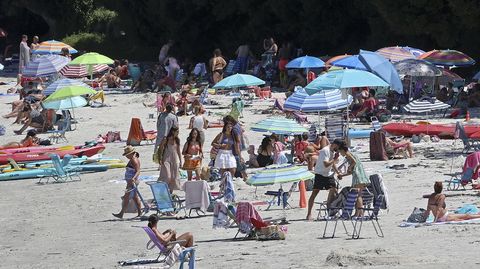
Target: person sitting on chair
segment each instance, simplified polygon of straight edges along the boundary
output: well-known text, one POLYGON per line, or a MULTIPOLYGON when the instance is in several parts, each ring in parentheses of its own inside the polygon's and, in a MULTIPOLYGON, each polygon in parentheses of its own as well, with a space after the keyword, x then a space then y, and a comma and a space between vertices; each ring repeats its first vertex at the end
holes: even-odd
POLYGON ((41 131, 45 131, 45 125, 46 121, 44 116, 41 111, 35 110, 37 109, 32 109, 31 105, 27 104, 25 104, 23 109, 22 111, 26 118, 24 121, 24 124, 20 130, 17 130, 13 132, 18 135, 19 135, 23 133, 28 127, 32 127, 36 128, 41 131))
POLYGON ((194 238, 192 234, 193 233, 188 232, 183 234, 179 236, 177 236, 176 231, 171 229, 168 229, 162 233, 160 233, 157 227, 158 220, 158 216, 155 214, 153 214, 149 216, 148 221, 148 226, 154 233, 160 242, 164 245, 166 245, 172 241, 184 241, 178 244, 184 247, 192 247, 194 243, 194 238))
POLYGON ((400 149, 407 150, 409 159, 414 157, 413 148, 413 143, 409 141, 404 140, 399 142, 396 142, 391 139, 387 137, 385 137, 387 145, 387 147, 389 146, 393 148, 394 151, 396 151, 400 149))
POLYGON ((354 116, 358 118, 365 118, 369 119, 372 115, 373 116, 378 107, 378 102, 375 98, 376 93, 374 89, 370 89, 369 92, 369 96, 363 103, 359 110, 355 112, 353 112, 354 116))

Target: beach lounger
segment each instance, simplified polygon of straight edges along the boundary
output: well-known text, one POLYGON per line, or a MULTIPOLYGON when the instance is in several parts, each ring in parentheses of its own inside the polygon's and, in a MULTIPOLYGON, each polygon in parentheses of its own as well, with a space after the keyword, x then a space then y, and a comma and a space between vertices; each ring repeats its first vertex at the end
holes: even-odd
POLYGON ((154 199, 154 204, 151 209, 156 210, 158 214, 162 215, 169 214, 176 214, 183 210, 186 217, 186 212, 184 204, 185 200, 181 199, 177 195, 172 195, 168 186, 166 182, 151 182, 147 183, 151 188, 154 199))
POLYGON ((325 119, 325 131, 327 138, 331 144, 336 139, 340 139, 344 140, 346 137, 347 127, 347 123, 345 119, 343 114, 339 114, 335 115, 328 115, 325 119))
MULTIPOLYGON (((61 161, 59 155, 55 154, 50 154, 50 159, 51 157, 53 167, 50 174, 46 175, 46 183, 48 183, 50 177, 54 179, 55 182, 65 182, 68 180, 73 180, 74 176, 81 180, 79 173, 79 168, 68 166, 69 162, 73 156, 69 155, 65 155, 61 161)), ((40 184, 43 178, 41 177, 38 182, 40 184)))
POLYGON ((337 226, 339 220, 341 221, 347 235, 349 235, 345 224, 345 220, 351 222, 353 228, 352 237, 353 239, 357 236, 356 234, 354 221, 353 217, 352 217, 358 195, 359 195, 358 190, 353 188, 348 192, 345 205, 342 207, 332 207, 328 210, 339 210, 332 216, 325 216, 325 225, 323 234, 322 238, 327 238, 326 235, 327 228, 330 221, 335 221, 335 223, 331 237, 334 238, 337 226))
POLYGON ((145 131, 144 130, 141 122, 139 118, 132 118, 129 132, 127 140, 127 145, 139 146, 142 141, 146 141, 149 143, 153 143, 157 136, 157 132, 155 130, 145 131))
POLYGON ((468 183, 471 183, 475 172, 473 168, 466 168, 464 172, 460 172, 449 174, 443 174, 452 177, 448 180, 445 180, 445 183, 447 183, 447 185, 446 189, 449 190, 453 191, 454 190, 459 190, 462 186, 462 190, 466 190, 465 187, 468 183))
POLYGON ((269 210, 272 205, 277 204, 279 207, 281 203, 282 204, 284 209, 289 208, 291 208, 291 206, 288 202, 288 200, 291 196, 298 184, 298 182, 294 182, 288 192, 284 192, 282 187, 277 191, 267 191, 264 195, 272 196, 271 200, 268 201, 268 206, 266 210, 269 210))
POLYGON ((70 113, 62 111, 63 117, 63 121, 62 119, 61 124, 58 125, 58 129, 56 130, 47 131, 50 135, 49 137, 52 142, 57 143, 60 139, 66 142, 68 142, 68 141, 65 135, 66 132, 71 130, 71 117, 70 113))
POLYGON ((194 268, 195 258, 195 250, 193 247, 187 248, 180 246, 180 243, 184 243, 185 240, 170 241, 166 246, 160 242, 151 228, 147 227, 141 227, 147 234, 150 240, 147 243, 146 247, 149 251, 155 248, 159 251, 159 253, 156 259, 134 259, 130 260, 120 261, 119 264, 123 266, 132 265, 146 264, 153 263, 164 263, 170 268, 178 261, 180 264, 180 268, 183 268, 183 263, 188 260, 189 268, 194 268))
MULTIPOLYGON (((378 217, 380 210, 383 205, 384 200, 382 195, 379 195, 376 200, 374 204, 373 208, 365 206, 365 201, 363 208, 364 216, 355 218, 354 231, 356 231, 356 235, 354 235, 354 239, 356 239, 360 238, 360 234, 362 229, 363 222, 366 221, 371 221, 372 224, 378 237, 384 237, 384 234, 379 222, 378 217), (357 230, 357 228, 358 222, 360 222, 360 223, 357 230)), ((372 199, 373 201, 373 197, 372 195, 372 199)))
POLYGON ((204 217, 210 203, 209 187, 206 181, 202 180, 198 180, 196 181, 189 181, 185 182, 184 186, 185 196, 185 206, 186 210, 189 210, 188 216, 190 217, 192 210, 195 210, 198 216, 200 216, 200 211, 204 217))

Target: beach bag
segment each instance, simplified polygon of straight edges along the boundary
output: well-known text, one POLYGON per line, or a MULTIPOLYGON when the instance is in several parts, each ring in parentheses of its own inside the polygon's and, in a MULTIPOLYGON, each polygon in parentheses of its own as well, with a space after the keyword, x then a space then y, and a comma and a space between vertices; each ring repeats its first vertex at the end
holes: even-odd
POLYGON ((388 209, 389 203, 387 189, 383 181, 383 178, 381 174, 372 174, 369 178, 371 183, 370 188, 374 195, 374 203, 376 203, 376 201, 380 195, 382 195, 381 196, 383 200, 382 204, 380 208, 383 209, 388 209))
POLYGON ((370 148, 370 160, 373 161, 384 161, 388 160, 388 156, 386 150, 386 143, 385 134, 381 131, 370 132, 370 142, 369 146, 370 148))
POLYGON ((422 223, 426 222, 428 216, 425 216, 426 209, 420 208, 415 207, 410 215, 407 220, 407 222, 414 223, 422 223))

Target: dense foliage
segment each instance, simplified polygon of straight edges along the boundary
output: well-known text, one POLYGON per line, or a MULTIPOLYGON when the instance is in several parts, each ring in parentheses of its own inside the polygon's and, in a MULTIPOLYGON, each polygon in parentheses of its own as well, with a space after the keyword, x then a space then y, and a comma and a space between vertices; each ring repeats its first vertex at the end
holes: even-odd
POLYGON ((0 26, 10 33, 11 42, 16 42, 20 33, 39 34, 42 39, 65 39, 81 50, 96 50, 113 56, 154 60, 158 54, 159 48, 169 39, 175 40, 176 44, 172 50, 175 55, 198 59, 208 58, 215 47, 221 48, 226 56, 231 56, 239 44, 248 43, 256 53, 260 53, 263 39, 271 35, 279 42, 290 40, 310 55, 334 55, 344 53, 356 53, 358 48, 373 49, 395 45, 407 45, 428 50, 436 48, 454 48, 465 52, 478 59, 480 55, 478 48, 480 36, 476 34, 480 27, 480 1, 470 0, 406 0, 402 1, 368 0, 363 1, 347 0, 342 1, 328 0, 188 0, 144 0, 136 1, 120 0, 114 1, 96 0, 3 0, 0 5, 0 26))

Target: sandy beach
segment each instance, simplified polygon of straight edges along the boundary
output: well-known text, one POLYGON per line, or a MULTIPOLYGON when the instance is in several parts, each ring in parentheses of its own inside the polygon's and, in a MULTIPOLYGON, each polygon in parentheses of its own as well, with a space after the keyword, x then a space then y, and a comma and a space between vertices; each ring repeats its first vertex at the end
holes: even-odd
MULTIPOLYGON (((438 143, 424 142, 415 145, 415 157, 411 159, 401 159, 374 162, 370 161, 368 139, 353 140, 352 146, 362 161, 368 174, 381 173, 389 192, 390 204, 388 211, 381 211, 380 222, 385 234, 384 238, 377 237, 371 223, 365 223, 362 232, 362 239, 352 240, 345 235, 340 225, 337 230, 337 237, 333 239, 321 239, 325 221, 305 221, 306 209, 299 208, 299 192, 294 192, 291 204, 295 207, 284 211, 279 206, 265 212, 266 205, 258 208, 262 217, 286 217, 289 221, 287 237, 285 241, 270 241, 232 240, 237 229, 212 229, 212 216, 177 220, 162 217, 158 225, 160 230, 172 228, 181 233, 189 231, 194 234, 196 243, 197 268, 295 268, 343 267, 400 268, 473 268, 480 263, 475 254, 480 245, 480 226, 472 224, 464 225, 436 225, 413 228, 402 228, 398 225, 411 213, 414 207, 426 207, 427 202, 421 195, 432 193, 433 182, 446 180, 444 173, 461 171, 464 160, 460 152, 463 147, 460 141, 442 140, 438 143), (387 168, 397 164, 404 164, 407 169, 399 170, 387 168), (425 152, 431 153, 438 158, 425 157, 425 152)), ((139 258, 155 258, 157 253, 146 249, 147 236, 138 226, 146 226, 146 221, 128 220, 135 214, 127 214, 124 220, 115 219, 110 213, 120 210, 120 197, 124 192, 123 169, 113 169, 103 173, 83 174, 80 181, 61 184, 37 184, 35 179, 0 182, 0 256, 2 260, 0 268, 116 268, 120 260, 139 258)), ((107 107, 95 108, 87 107, 76 109, 77 130, 66 133, 70 145, 82 144, 110 131, 120 131, 122 139, 127 138, 131 117, 140 117, 145 130, 155 129, 157 119, 149 119, 149 113, 155 113, 154 108, 145 108, 141 102, 154 100, 155 94, 119 94, 106 96, 107 107)), ((256 99, 251 106, 246 108, 241 119, 250 143, 258 147, 263 134, 249 130, 252 124, 271 115, 259 113, 263 109, 272 108, 274 99, 262 100, 256 99)), ((240 179, 235 179, 238 200, 266 201, 265 190, 277 190, 279 185, 256 188, 247 185, 240 179)), ((137 148, 141 159, 142 175, 158 175, 157 165, 152 162, 153 145, 145 144, 137 148)), ((473 196, 476 191, 446 192, 465 194, 447 198, 447 207, 452 210, 466 203, 478 203, 478 197, 473 196)), ((20 126, 11 124, 12 120, 1 118, 0 123, 7 128, 6 136, 0 136, 0 144, 19 140, 24 137, 12 134, 20 126)), ((121 158, 125 142, 105 144, 106 149, 103 153, 109 157, 121 158)), ((6 103, 16 100, 19 96, 0 96, 0 114, 7 114, 11 108, 6 103)), ((179 117, 181 145, 186 141, 189 117, 179 117)), ((212 140, 221 129, 207 129, 204 151, 208 152, 212 140)), ((230 109, 210 109, 207 118, 214 122, 230 109)), ((153 197, 147 184, 141 183, 140 190, 145 199, 153 197)), ((231 103, 231 98, 215 95, 214 99, 224 106, 231 103)), ((349 176, 341 181, 341 186, 349 186, 351 180, 349 176)), ((325 200, 327 191, 321 191, 317 201, 325 200)), ((0 93, 5 93, 8 86, 0 86, 0 93)), ((318 116, 309 116, 309 121, 316 121, 318 116)), ((10 77, 0 81, 13 81, 10 77)), ((454 122, 444 118, 442 122, 454 122)), ((242 157, 248 157, 245 151, 242 157)))

